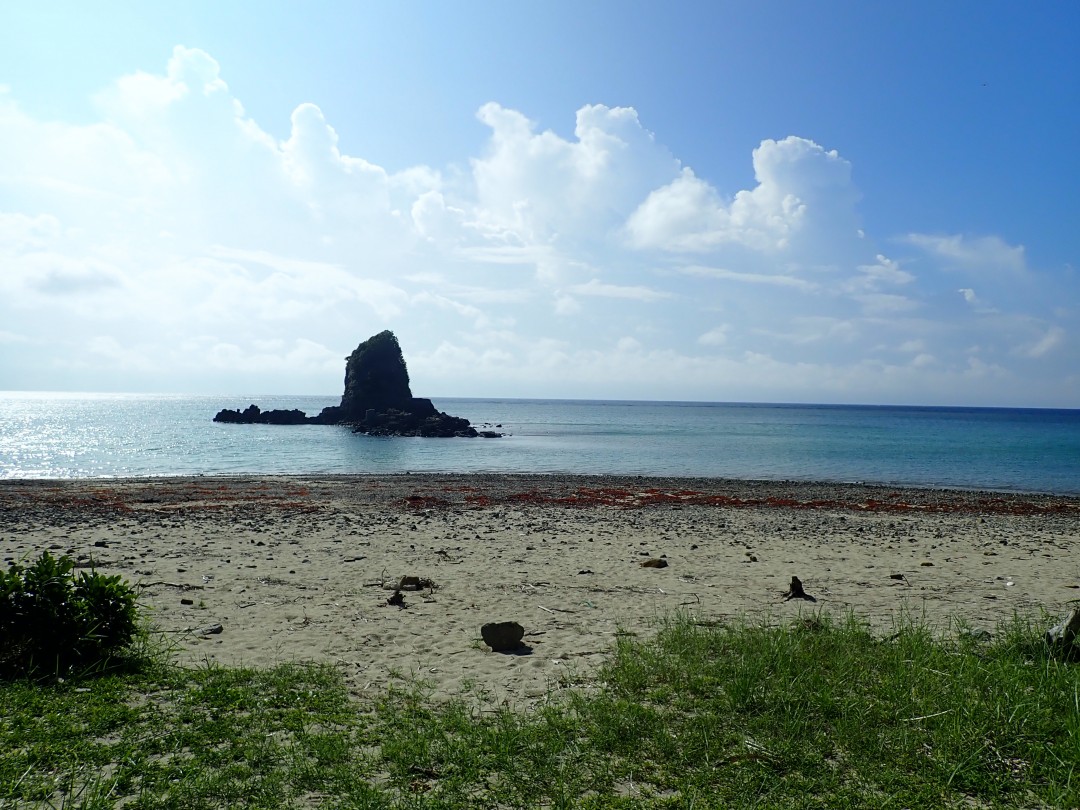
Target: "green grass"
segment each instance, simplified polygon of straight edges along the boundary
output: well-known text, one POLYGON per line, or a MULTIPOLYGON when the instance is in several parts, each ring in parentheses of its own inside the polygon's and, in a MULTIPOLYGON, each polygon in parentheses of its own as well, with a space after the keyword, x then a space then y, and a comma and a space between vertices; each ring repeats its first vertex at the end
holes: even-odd
POLYGON ((834 623, 818 616, 786 627, 701 625, 676 616, 645 643, 623 636, 601 676, 602 687, 523 712, 493 707, 474 697, 443 704, 429 699, 421 683, 391 690, 374 702, 360 702, 349 696, 339 672, 329 665, 284 665, 265 671, 211 667, 191 670, 151 660, 134 671, 60 683, 0 682, 0 807, 141 808, 769 807, 1080 806, 1080 669, 1049 656, 1037 629, 1017 620, 988 643, 960 635, 942 640, 914 622, 883 640, 852 619, 834 623))

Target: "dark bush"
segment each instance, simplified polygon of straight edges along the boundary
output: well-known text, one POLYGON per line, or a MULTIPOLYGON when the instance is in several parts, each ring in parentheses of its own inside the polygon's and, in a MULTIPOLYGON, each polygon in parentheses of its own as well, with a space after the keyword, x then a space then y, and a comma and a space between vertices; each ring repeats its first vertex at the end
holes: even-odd
POLYGON ((66 556, 57 559, 45 552, 30 567, 12 563, 5 572, 0 571, 0 676, 8 677, 62 675, 74 670, 85 672, 101 669, 133 640, 137 629, 136 595, 132 587, 118 576, 106 576, 93 571, 74 574, 74 562, 66 556))

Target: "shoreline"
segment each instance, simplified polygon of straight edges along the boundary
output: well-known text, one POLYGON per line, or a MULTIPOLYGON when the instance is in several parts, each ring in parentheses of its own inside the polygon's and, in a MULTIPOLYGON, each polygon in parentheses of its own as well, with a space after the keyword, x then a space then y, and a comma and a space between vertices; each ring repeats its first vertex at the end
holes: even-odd
POLYGON ((952 632, 958 623, 989 632, 1015 615, 1037 619, 1060 614, 1067 602, 1080 596, 1080 497, 822 483, 579 475, 398 473, 386 475, 215 476, 0 481, 0 553, 6 563, 30 560, 46 550, 138 584, 154 625, 175 644, 179 662, 262 666, 289 660, 328 660, 342 668, 355 694, 372 694, 399 678, 420 678, 441 698, 478 691, 493 700, 528 706, 571 684, 586 688, 620 633, 649 634, 663 616, 685 611, 702 621, 790 621, 820 612, 841 618, 850 612, 882 633, 906 617, 952 632), (525 648, 517 654, 492 653, 479 641, 481 624, 514 620, 525 626, 525 648), (406 607, 388 606, 382 583, 406 576, 429 580, 435 587, 403 592, 406 607), (797 575, 816 602, 782 599, 791 577, 797 575), (664 568, 641 567, 649 559, 664 560, 664 568), (221 633, 199 632, 217 624, 221 633))
POLYGON ((15 486, 103 487, 112 484, 123 486, 139 484, 202 482, 295 481, 330 484, 388 479, 413 484, 465 481, 485 482, 498 486, 505 482, 545 487, 563 487, 568 482, 583 486, 587 484, 692 487, 708 489, 738 489, 746 487, 773 492, 794 491, 816 492, 837 489, 853 492, 900 491, 907 493, 930 493, 940 495, 978 495, 1018 499, 1031 498, 1080 502, 1080 491, 1058 492, 1039 490, 997 489, 991 487, 927 485, 866 481, 834 481, 826 479, 763 479, 710 476, 684 476, 641 474, 501 471, 459 472, 427 471, 395 471, 391 472, 326 473, 281 473, 269 472, 215 473, 80 477, 16 477, 0 478, 0 489, 15 486))

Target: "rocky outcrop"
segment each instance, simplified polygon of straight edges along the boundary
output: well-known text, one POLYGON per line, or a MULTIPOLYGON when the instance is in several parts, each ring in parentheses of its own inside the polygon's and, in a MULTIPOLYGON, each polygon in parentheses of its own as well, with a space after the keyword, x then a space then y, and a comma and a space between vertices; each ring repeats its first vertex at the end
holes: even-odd
POLYGON ((412 396, 407 368, 396 336, 388 329, 361 343, 347 359, 344 391, 340 405, 327 407, 318 416, 310 417, 298 410, 278 410, 262 411, 254 404, 243 410, 222 410, 214 418, 215 422, 294 425, 300 424, 348 425, 358 432, 382 436, 477 437, 493 438, 502 435, 493 431, 476 432, 467 419, 451 416, 436 409, 430 400, 412 396))
POLYGON ((213 421, 217 422, 243 424, 262 424, 287 425, 306 424, 312 420, 303 412, 297 409, 291 410, 275 410, 263 411, 256 405, 252 404, 242 411, 224 409, 215 416, 213 421))

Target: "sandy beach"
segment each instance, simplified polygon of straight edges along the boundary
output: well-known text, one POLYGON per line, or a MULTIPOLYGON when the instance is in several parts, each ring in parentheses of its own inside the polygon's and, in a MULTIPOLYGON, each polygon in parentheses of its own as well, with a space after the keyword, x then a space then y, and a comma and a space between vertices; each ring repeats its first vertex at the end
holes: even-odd
POLYGON ((400 678, 427 681, 438 698, 477 692, 494 701, 527 706, 573 685, 585 689, 619 633, 649 634, 658 617, 688 610, 701 620, 786 621, 818 611, 841 617, 851 610, 884 633, 905 613, 948 631, 956 621, 987 632, 1013 616, 1059 615, 1080 593, 1080 498, 779 482, 514 475, 402 475, 387 476, 194 478, 0 482, 0 551, 5 563, 30 560, 46 549, 137 583, 154 626, 172 640, 180 662, 262 666, 285 660, 324 660, 340 665, 357 695, 373 694, 400 678), (524 647, 514 653, 493 653, 481 641, 480 626, 491 621, 517 621, 525 628, 524 647), (404 606, 386 604, 401 577, 420 578, 423 588, 403 591, 404 606), (782 598, 794 574, 816 602, 782 598), (642 567, 650 559, 667 566, 642 567))

